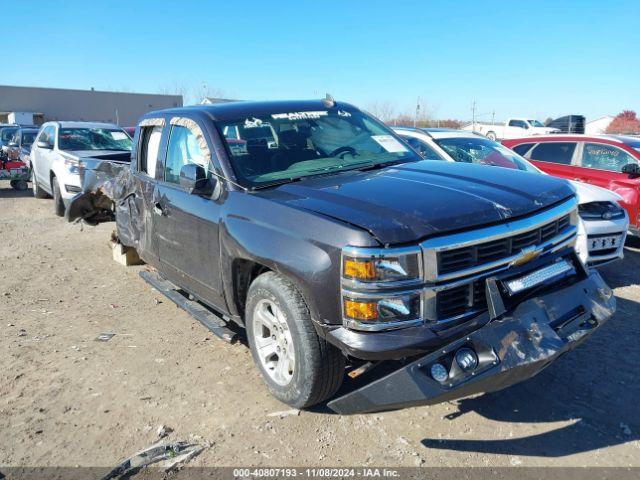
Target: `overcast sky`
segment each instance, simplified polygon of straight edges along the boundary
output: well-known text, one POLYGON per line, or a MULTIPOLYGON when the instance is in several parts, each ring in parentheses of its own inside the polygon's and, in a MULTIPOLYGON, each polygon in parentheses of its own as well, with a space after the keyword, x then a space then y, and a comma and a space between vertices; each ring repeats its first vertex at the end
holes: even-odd
POLYGON ((243 0, 222 2, 141 0, 117 1, 24 1, 2 1, 3 63, 0 73, 0 84, 146 92, 172 91, 176 86, 186 88, 189 98, 199 98, 205 90, 240 99, 316 98, 329 91, 334 97, 366 108, 373 102, 391 102, 397 112, 412 112, 419 97, 431 117, 469 119, 474 98, 480 118, 489 120, 494 109, 497 121, 512 116, 545 117, 579 113, 591 118, 628 109, 640 110, 640 1, 452 1, 348 1, 280 2, 243 0))

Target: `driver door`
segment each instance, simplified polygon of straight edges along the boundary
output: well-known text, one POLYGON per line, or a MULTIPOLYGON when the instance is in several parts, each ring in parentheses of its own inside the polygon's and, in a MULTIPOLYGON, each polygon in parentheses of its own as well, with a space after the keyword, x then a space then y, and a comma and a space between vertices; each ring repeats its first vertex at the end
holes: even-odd
POLYGON ((211 144, 204 131, 194 119, 182 117, 173 117, 169 126, 168 141, 162 176, 154 203, 154 216, 156 224, 160 258, 162 269, 167 278, 210 305, 225 310, 225 305, 220 270, 220 254, 219 231, 221 211, 221 202, 208 197, 190 193, 180 186, 180 171, 183 166, 190 163, 201 165, 209 176, 212 169, 211 144))

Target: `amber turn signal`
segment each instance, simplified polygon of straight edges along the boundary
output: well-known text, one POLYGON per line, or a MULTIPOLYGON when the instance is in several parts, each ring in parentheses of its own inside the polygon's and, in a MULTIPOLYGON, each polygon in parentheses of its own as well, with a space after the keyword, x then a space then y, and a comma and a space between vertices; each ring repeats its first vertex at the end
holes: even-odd
POLYGON ((372 321, 377 319, 377 302, 363 302, 346 299, 344 301, 344 312, 346 317, 357 320, 372 321))
POLYGON ((375 263, 372 261, 361 261, 348 258, 344 258, 343 275, 349 278, 353 278, 361 280, 374 280, 376 277, 375 263))

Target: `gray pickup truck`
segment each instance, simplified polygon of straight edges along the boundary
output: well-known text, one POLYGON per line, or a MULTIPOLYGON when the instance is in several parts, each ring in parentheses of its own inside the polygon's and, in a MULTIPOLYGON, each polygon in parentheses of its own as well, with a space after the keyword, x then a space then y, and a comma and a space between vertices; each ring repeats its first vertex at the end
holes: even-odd
POLYGON ((480 392, 498 390, 531 377, 583 341, 612 316, 616 300, 597 272, 588 272, 574 254, 577 216, 575 192, 565 180, 508 169, 424 160, 384 124, 351 105, 329 99, 315 101, 241 102, 158 111, 144 115, 136 130, 131 164, 104 182, 95 171, 69 207, 68 219, 94 216, 104 195, 114 200, 118 236, 123 245, 136 249, 142 259, 156 268, 163 286, 170 285, 215 314, 223 323, 244 327, 253 357, 269 390, 280 400, 295 407, 307 407, 333 398, 346 378, 363 373, 356 388, 347 385, 327 405, 338 413, 366 412, 439 402, 480 392), (377 377, 368 369, 382 362, 394 367, 377 377))

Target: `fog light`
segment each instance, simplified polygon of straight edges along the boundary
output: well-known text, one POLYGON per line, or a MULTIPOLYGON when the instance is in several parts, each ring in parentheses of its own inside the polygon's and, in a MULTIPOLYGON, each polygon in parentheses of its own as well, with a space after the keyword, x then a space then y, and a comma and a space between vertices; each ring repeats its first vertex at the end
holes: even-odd
POLYGON ((431 366, 431 374, 432 378, 440 383, 446 382, 448 378, 448 371, 442 364, 436 363, 431 366))
POLYGON ((468 348, 462 348, 456 352, 455 356, 455 360, 458 365, 463 371, 468 372, 475 370, 478 365, 478 358, 475 352, 468 348))

